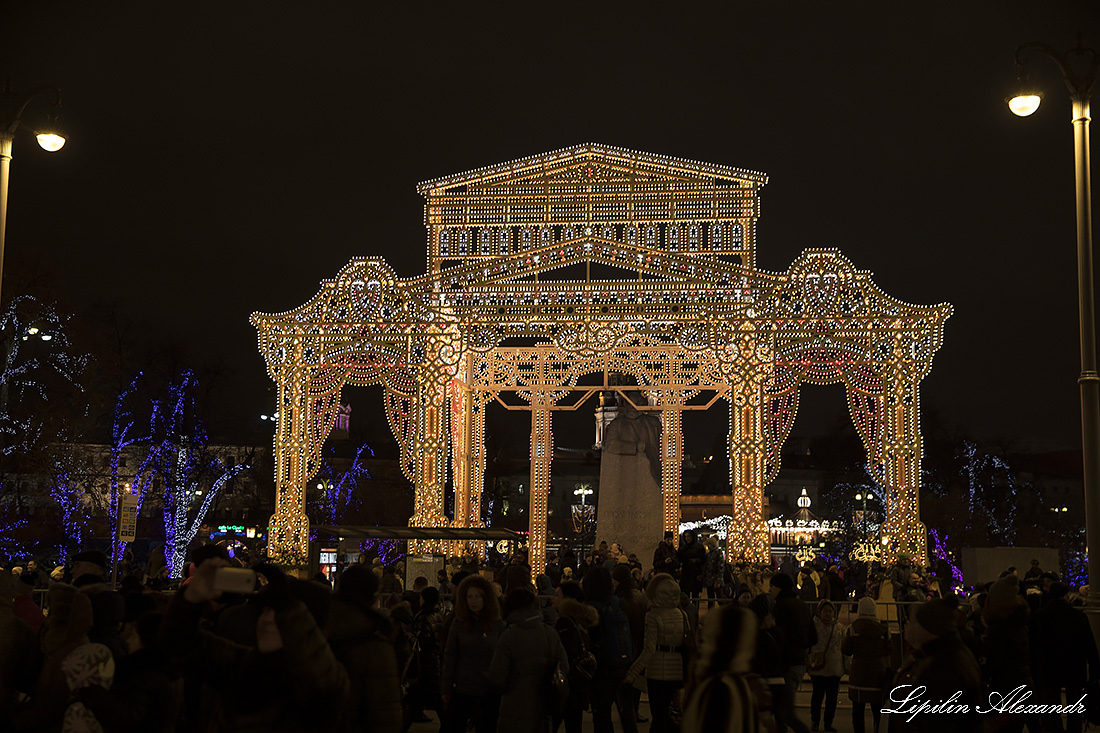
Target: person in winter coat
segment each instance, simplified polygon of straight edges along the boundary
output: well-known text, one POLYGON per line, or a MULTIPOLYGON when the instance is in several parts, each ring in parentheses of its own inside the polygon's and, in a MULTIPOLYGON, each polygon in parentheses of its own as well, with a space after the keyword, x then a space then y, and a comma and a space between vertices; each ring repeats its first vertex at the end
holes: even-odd
MULTIPOLYGON (((612 571, 612 579, 613 593, 619 600, 621 607, 629 619, 634 660, 641 654, 644 641, 645 620, 650 604, 643 592, 636 587, 630 565, 620 562, 612 571)), ((636 721, 640 723, 650 720, 641 715, 639 710, 641 691, 638 687, 632 687, 631 691, 636 721)))
POLYGON ((46 618, 32 596, 34 577, 25 573, 15 580, 17 581, 13 584, 15 596, 12 609, 16 616, 23 619, 31 628, 36 635, 46 618))
POLYGON ((414 662, 416 669, 416 683, 410 686, 407 701, 410 708, 411 720, 417 722, 426 722, 431 719, 423 713, 425 709, 437 709, 441 706, 439 701, 440 687, 442 647, 443 643, 440 637, 444 617, 439 608, 439 591, 435 587, 427 586, 419 593, 421 604, 420 610, 414 615, 413 630, 416 639, 417 655, 414 662))
POLYGON ((594 730, 598 733, 611 733, 614 729, 612 725, 612 706, 618 710, 624 733, 637 733, 637 723, 633 701, 632 688, 624 684, 625 677, 634 659, 633 644, 630 632, 629 619, 619 600, 613 593, 613 585, 610 573, 604 567, 593 567, 584 577, 582 585, 588 604, 595 608, 600 616, 600 622, 591 634, 592 648, 599 662, 597 673, 592 683, 590 701, 592 709, 594 730), (626 626, 612 626, 611 622, 616 617, 626 626), (612 640, 617 648, 617 656, 612 646, 612 640))
MULTIPOLYGON (((1016 574, 1007 574, 991 585, 983 615, 988 628, 983 644, 983 655, 985 659, 985 677, 991 692, 1006 694, 1022 684, 1033 689, 1033 681, 1030 666, 1030 627, 1029 610, 1025 599, 1019 592, 1019 582, 1016 574)), ((1025 722, 1024 715, 1013 714, 1005 730, 1020 730, 1025 722)), ((1029 729, 1039 730, 1039 721, 1033 718, 1028 721, 1029 729)))
POLYGON ((653 560, 653 572, 658 573, 665 572, 677 577, 680 571, 680 561, 675 544, 674 533, 671 531, 665 531, 663 540, 658 545, 654 553, 653 560))
POLYGON ((762 728, 754 689, 748 674, 755 649, 757 626, 755 614, 735 604, 727 604, 705 615, 699 654, 695 667, 695 684, 687 693, 680 730, 684 733, 758 733, 762 728))
MULTIPOLYGON (((109 690, 101 685, 88 685, 76 691, 73 697, 83 704, 106 729, 120 733, 174 733, 177 729, 178 718, 182 703, 182 682, 176 669, 166 660, 159 647, 158 635, 163 618, 163 612, 149 610, 132 622, 128 622, 129 653, 118 662, 109 690)), ((148 596, 143 596, 142 607, 151 610, 156 603, 148 596)))
POLYGON ((569 684, 569 696, 564 706, 562 719, 553 721, 552 730, 556 732, 561 722, 565 724, 565 733, 581 733, 583 712, 588 706, 588 690, 596 671, 596 660, 591 651, 591 640, 588 632, 598 624, 599 615, 595 608, 585 603, 585 596, 580 584, 573 581, 565 581, 559 585, 555 592, 553 603, 559 613, 555 626, 567 655, 570 667, 569 684))
POLYGON ((853 706, 852 717, 854 733, 865 733, 865 706, 870 706, 875 731, 878 732, 883 696, 883 680, 886 669, 885 659, 890 653, 889 634, 886 624, 878 619, 876 605, 872 597, 865 596, 858 602, 858 617, 850 626, 842 641, 841 653, 851 657, 848 688, 848 694, 853 706))
POLYGON ((785 673, 786 683, 783 690, 784 698, 774 704, 779 718, 799 733, 808 733, 809 727, 795 714, 795 697, 802 679, 805 673, 808 649, 817 643, 816 631, 810 607, 797 596, 791 576, 781 572, 771 576, 769 580, 769 594, 772 600, 772 610, 777 627, 781 632, 786 645, 785 653, 788 663, 785 673))
MULTIPOLYGON (((1046 704, 1071 704, 1080 699, 1088 682, 1100 679, 1100 658, 1088 620, 1082 611, 1071 606, 1065 598, 1070 588, 1058 581, 1049 588, 1050 601, 1034 615, 1038 667, 1036 676, 1042 693, 1042 702, 1046 704), (1061 702, 1063 688, 1065 692, 1065 703, 1061 702)), ((1083 715, 1078 712, 1067 715, 1067 728, 1079 732, 1083 726, 1083 715)), ((1060 717, 1052 714, 1047 721, 1047 730, 1058 731, 1062 730, 1060 717)))
POLYGON ((243 646, 199 628, 201 617, 209 603, 221 596, 214 586, 216 570, 229 564, 220 557, 209 557, 198 565, 190 583, 175 595, 167 610, 159 641, 170 661, 201 668, 208 680, 234 680, 234 685, 218 685, 227 718, 224 729, 238 731, 329 731, 337 728, 351 690, 346 668, 338 662, 316 619, 304 602, 291 595, 289 581, 271 566, 263 571, 270 583, 257 595, 264 604, 255 624, 255 646, 243 646), (241 685, 247 682, 253 694, 242 694, 241 685))
POLYGON ((489 581, 479 575, 471 575, 461 581, 454 599, 454 618, 447 636, 444 653, 441 686, 443 707, 441 733, 464 733, 471 720, 477 733, 495 733, 501 699, 490 682, 489 668, 497 644, 505 628, 497 598, 489 581))
POLYGON ((769 597, 762 593, 751 600, 748 607, 756 615, 759 628, 757 635, 755 653, 751 666, 752 672, 758 675, 760 682, 768 688, 771 700, 770 709, 778 730, 786 730, 787 726, 782 711, 776 706, 783 700, 784 690, 786 684, 785 671, 789 665, 786 656, 786 648, 782 633, 776 626, 771 610, 769 597))
POLYGON ((345 727, 347 731, 369 731, 377 733, 398 733, 402 723, 401 696, 398 664, 394 648, 395 630, 393 623, 373 607, 380 581, 367 564, 354 564, 342 573, 338 594, 332 597, 326 632, 334 655, 347 671, 351 693, 347 708, 345 727))
POLYGON ((33 668, 38 659, 36 635, 25 621, 14 614, 13 609, 14 588, 20 581, 7 572, 0 572, 0 730, 10 730, 10 722, 15 706, 18 692, 30 693, 34 685, 33 668))
POLYGON ((651 731, 658 733, 675 731, 676 727, 670 716, 670 706, 683 684, 683 659, 685 638, 694 632, 685 613, 680 608, 680 588, 673 577, 663 573, 655 576, 648 585, 646 594, 651 606, 645 617, 645 631, 642 651, 626 675, 625 684, 632 684, 634 679, 644 674, 646 681, 652 718, 651 731))
POLYGON ((79 648, 89 645, 88 632, 92 628, 93 616, 91 600, 73 586, 58 583, 48 591, 49 615, 39 634, 39 643, 42 656, 41 670, 29 706, 15 712, 12 718, 11 730, 60 730, 71 692, 64 667, 69 655, 79 648))
POLYGON ((833 722, 837 706, 840 679, 844 673, 844 663, 841 646, 847 627, 838 621, 836 615, 836 608, 830 600, 824 599, 818 603, 814 621, 818 641, 811 649, 808 667, 813 689, 811 699, 811 731, 818 731, 821 719, 821 709, 823 699, 825 703, 824 731, 836 731, 833 722))
POLYGON ((682 536, 680 546, 677 551, 681 567, 680 585, 682 590, 692 597, 699 597, 703 586, 703 568, 706 552, 702 544, 697 541, 695 533, 691 530, 686 530, 682 536))
POLYGON ((977 708, 989 706, 989 699, 984 699, 981 672, 977 661, 957 633, 958 599, 954 596, 944 599, 935 599, 914 607, 905 628, 906 640, 914 650, 902 664, 889 689, 884 691, 883 712, 888 712, 888 733, 972 733, 983 730, 977 708), (950 699, 955 707, 951 714, 922 714, 914 716, 906 712, 923 701, 934 704, 950 699))
POLYGON ((800 569, 799 580, 799 597, 804 601, 808 603, 811 607, 815 607, 817 603, 822 597, 819 591, 819 587, 817 583, 814 579, 814 572, 810 567, 805 566, 800 569))
POLYGON ((719 548, 717 536, 713 535, 706 540, 707 552, 704 559, 702 584, 706 591, 707 598, 716 600, 707 604, 709 609, 717 604, 717 599, 722 597, 722 588, 724 579, 725 559, 723 553, 719 548))
POLYGON ((545 697, 544 683, 551 665, 556 663, 563 672, 568 674, 568 659, 557 632, 543 624, 537 597, 525 587, 518 587, 507 593, 503 610, 508 627, 502 632, 489 667, 489 678, 494 687, 502 692, 498 720, 498 729, 514 733, 544 733, 550 724, 550 714, 545 697))

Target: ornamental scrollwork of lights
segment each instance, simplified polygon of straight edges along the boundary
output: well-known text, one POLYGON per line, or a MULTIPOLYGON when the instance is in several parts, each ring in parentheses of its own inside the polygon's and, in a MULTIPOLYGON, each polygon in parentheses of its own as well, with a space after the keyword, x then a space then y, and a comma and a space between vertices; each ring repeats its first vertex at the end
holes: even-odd
MULTIPOLYGON (((531 412, 529 546, 532 559, 544 554, 553 446, 552 414, 611 390, 660 415, 663 425, 661 452, 665 530, 676 530, 680 521, 682 413, 724 399, 730 404, 728 447, 732 496, 727 548, 733 557, 762 563, 770 558, 763 492, 780 468, 780 449, 795 420, 800 385, 843 383, 854 422, 877 480, 888 489, 886 526, 895 547, 926 563, 926 534, 917 510, 921 449, 918 387, 939 347, 951 305, 913 306, 888 296, 835 249, 807 249, 784 274, 756 268, 756 234, 762 173, 588 143, 422 183, 428 243, 425 275, 401 279, 384 260, 373 257, 353 259, 307 303, 289 312, 252 314, 266 367, 278 390, 278 424, 274 440, 276 507, 269 534, 272 555, 305 559, 308 548, 307 482, 318 471, 321 446, 332 427, 343 385, 383 385, 386 418, 400 446, 402 468, 416 489, 411 527, 481 527, 485 416, 490 401, 531 412), (453 517, 444 512, 447 485, 454 486, 453 517)), ((410 551, 443 550, 442 542, 423 541, 410 551)))
POLYGON ((868 563, 879 562, 883 558, 880 549, 881 544, 873 540, 862 540, 854 547, 849 556, 853 560, 857 562, 864 562, 868 563))

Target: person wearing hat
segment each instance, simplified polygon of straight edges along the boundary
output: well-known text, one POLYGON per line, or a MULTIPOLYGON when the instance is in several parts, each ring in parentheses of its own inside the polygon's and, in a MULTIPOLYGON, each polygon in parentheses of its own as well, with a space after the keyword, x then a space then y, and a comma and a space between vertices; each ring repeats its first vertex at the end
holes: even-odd
POLYGON ((1043 575, 1043 571, 1040 566, 1040 562, 1037 558, 1030 561, 1030 567, 1026 572, 1024 577, 1025 581, 1034 578, 1039 578, 1043 575))
POLYGON ((864 706, 869 706, 872 714, 874 731, 878 731, 883 697, 883 681, 886 670, 885 660, 890 653, 888 628, 877 616, 877 608, 873 597, 865 596, 858 601, 858 618, 852 623, 842 641, 841 653, 851 657, 848 687, 848 695, 852 703, 852 720, 854 733, 865 733, 864 706))
POLYGON ((958 597, 951 596, 941 599, 934 599, 917 606, 906 625, 905 637, 913 650, 895 677, 891 688, 885 695, 882 710, 889 714, 889 733, 904 733, 934 730, 938 733, 971 733, 982 730, 977 708, 987 708, 990 701, 982 698, 982 673, 977 661, 957 632, 958 597), (933 705, 949 700, 953 706, 950 714, 925 714, 911 715, 911 709, 923 701, 933 705))
POLYGON ((109 561, 105 553, 97 550, 85 550, 75 555, 72 559, 72 585, 79 587, 106 582, 106 573, 109 566, 109 561))
POLYGON ((671 531, 666 531, 662 540, 658 545, 654 553, 653 560, 653 573, 667 573, 671 575, 675 578, 680 569, 680 562, 675 545, 675 534, 671 531))

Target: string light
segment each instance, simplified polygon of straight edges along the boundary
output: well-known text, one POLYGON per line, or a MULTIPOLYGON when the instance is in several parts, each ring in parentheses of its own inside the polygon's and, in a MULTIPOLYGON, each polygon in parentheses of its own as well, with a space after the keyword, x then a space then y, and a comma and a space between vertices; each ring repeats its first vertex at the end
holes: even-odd
MULTIPOLYGON (((807 249, 784 274, 756 268, 756 231, 762 173, 588 143, 422 183, 428 239, 425 275, 403 280, 380 258, 354 258, 305 305, 283 314, 254 313, 259 348, 280 394, 275 442, 277 496, 270 537, 272 555, 304 564, 309 528, 303 501, 343 385, 384 385, 386 417, 401 448, 401 466, 417 490, 411 527, 481 526, 480 498, 484 473, 484 409, 491 400, 532 412, 530 523, 531 564, 537 567, 546 542, 546 504, 553 448, 550 413, 579 406, 568 394, 607 391, 610 374, 631 375, 651 403, 638 408, 662 411, 662 474, 665 530, 680 525, 682 410, 704 408, 720 397, 730 403, 728 456, 733 493, 728 544, 731 557, 760 563, 769 560, 770 530, 764 516, 763 489, 779 471, 781 447, 796 419, 799 385, 845 383, 851 413, 876 479, 886 490, 888 553, 903 550, 924 563, 928 543, 917 505, 921 453, 918 384, 931 367, 951 305, 915 306, 887 296, 835 249, 807 249), (456 488, 453 521, 443 512, 448 477, 456 488), (581 376, 604 374, 603 388, 581 387, 581 376)), ((409 551, 443 550, 442 542, 418 542, 409 551)))

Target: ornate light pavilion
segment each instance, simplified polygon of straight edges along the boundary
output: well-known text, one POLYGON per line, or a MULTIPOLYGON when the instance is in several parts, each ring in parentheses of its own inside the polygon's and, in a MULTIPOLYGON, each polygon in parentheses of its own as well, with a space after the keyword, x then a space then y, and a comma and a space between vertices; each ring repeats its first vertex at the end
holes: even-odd
POLYGON ((278 386, 278 424, 274 443, 277 498, 269 536, 271 555, 301 563, 306 556, 310 526, 305 511, 306 484, 319 468, 320 450, 334 422, 343 385, 383 385, 386 416, 401 447, 402 468, 416 489, 411 527, 481 527, 486 405, 491 401, 531 412, 529 548, 533 559, 545 553, 548 496, 553 450, 552 416, 556 410, 577 409, 593 394, 613 390, 661 416, 664 527, 679 527, 683 410, 704 409, 720 398, 730 402, 729 451, 733 517, 728 537, 729 553, 747 561, 768 561, 770 542, 762 492, 780 469, 780 449, 794 422, 801 383, 842 384, 870 466, 888 494, 886 528, 897 550, 926 563, 926 534, 918 508, 921 446, 918 387, 942 341, 942 328, 953 307, 909 305, 887 295, 835 249, 807 249, 784 274, 760 271, 754 263, 761 173, 589 143, 422 183, 428 241, 426 274, 404 280, 381 258, 355 258, 303 306, 281 314, 252 314, 268 373, 278 386), (443 513, 448 482, 454 489, 454 517, 443 513), (623 374, 632 376, 637 385, 623 387, 623 374))

